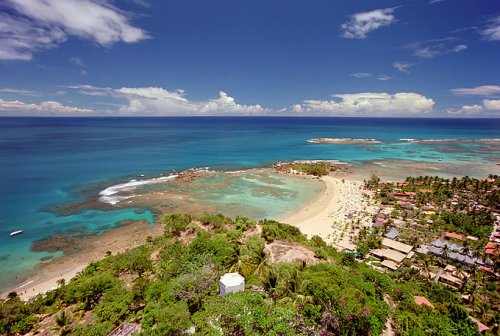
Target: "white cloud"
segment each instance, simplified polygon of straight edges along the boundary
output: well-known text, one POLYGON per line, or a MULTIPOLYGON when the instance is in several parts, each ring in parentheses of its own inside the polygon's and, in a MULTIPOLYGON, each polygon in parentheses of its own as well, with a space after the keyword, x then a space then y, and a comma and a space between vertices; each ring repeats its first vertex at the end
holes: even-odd
POLYGON ((103 0, 7 0, 3 5, 10 9, 10 15, 5 12, 0 14, 0 60, 30 60, 35 52, 52 48, 63 42, 70 36, 75 36, 93 41, 103 46, 109 46, 117 42, 133 43, 149 37, 142 29, 132 26, 124 13, 103 0))
POLYGON ((481 31, 481 34, 485 40, 492 41, 499 41, 500 39, 500 16, 497 16, 497 17, 491 20, 490 21, 487 27, 481 31))
POLYGON ((360 13, 355 14, 350 17, 349 21, 341 25, 342 32, 342 37, 352 39, 362 39, 366 38, 368 33, 381 27, 388 26, 394 22, 395 18, 393 14, 395 8, 388 8, 384 9, 378 9, 373 11, 360 13))
POLYGON ((447 38, 429 40, 422 42, 418 41, 405 46, 409 49, 413 50, 414 55, 420 58, 424 58, 429 59, 434 58, 441 55, 445 55, 451 53, 457 53, 466 50, 468 47, 464 44, 456 44, 457 38, 455 37, 445 37, 447 38))
POLYGON ((70 58, 70 62, 71 62, 76 65, 80 67, 84 67, 84 64, 81 58, 75 56, 70 58))
POLYGON ((483 105, 485 109, 489 110, 500 111, 500 100, 490 100, 487 99, 483 100, 483 105))
POLYGON ((435 4, 436 3, 446 1, 444 0, 430 0, 429 3, 430 4, 435 4))
POLYGON ((306 111, 314 113, 326 113, 331 115, 354 116, 418 116, 432 112, 434 101, 422 95, 415 93, 400 92, 395 94, 383 93, 368 93, 346 94, 336 94, 332 96, 340 99, 340 101, 330 100, 331 101, 313 100, 305 100, 304 104, 306 111))
POLYGON ((9 88, 0 88, 0 93, 4 93, 20 95, 27 96, 39 96, 40 94, 39 92, 30 90, 23 89, 9 88))
POLYGON ((200 112, 204 114, 213 114, 211 113, 220 114, 220 113, 227 114, 245 114, 243 115, 261 114, 265 112, 270 112, 270 110, 265 109, 259 105, 243 105, 236 103, 235 99, 229 96, 225 92, 221 91, 219 93, 219 97, 215 99, 210 99, 207 103, 202 103, 201 107, 200 112))
POLYGON ((393 78, 385 74, 376 75, 374 74, 363 72, 360 73, 356 73, 350 74, 351 77, 360 78, 374 78, 374 77, 379 80, 384 81, 391 79, 393 78))
POLYGON ((415 55, 421 58, 433 58, 441 54, 441 51, 435 48, 428 46, 426 47, 424 47, 416 49, 414 52, 415 55))
POLYGON ((356 73, 350 74, 351 77, 360 78, 368 78, 372 77, 372 74, 370 73, 362 72, 360 73, 356 73))
POLYGON ((0 114, 5 115, 58 115, 62 114, 67 115, 89 114, 94 111, 90 109, 66 106, 56 101, 44 101, 38 104, 32 103, 26 103, 18 100, 14 100, 8 101, 0 98, 0 114))
POLYGON ((478 117, 482 116, 487 117, 491 117, 500 116, 500 100, 490 100, 484 99, 481 105, 477 104, 471 105, 465 105, 459 108, 455 108, 447 109, 445 112, 450 115, 457 116, 467 116, 478 117))
POLYGON ((500 95, 500 86, 496 85, 482 85, 484 86, 480 86, 471 88, 460 88, 452 89, 451 92, 457 95, 474 95, 487 96, 500 95))
POLYGON ((460 52, 467 49, 468 48, 467 46, 463 44, 460 44, 456 46, 451 50, 454 52, 460 52))
POLYGON ((44 25, 41 26, 33 25, 31 21, 20 17, 15 18, 0 12, 0 60, 31 60, 34 52, 47 49, 52 48, 66 40, 66 34, 57 26, 52 27, 44 25))
POLYGON ((68 86, 68 88, 79 90, 80 93, 93 96, 109 96, 120 99, 125 99, 128 103, 119 107, 117 113, 128 115, 255 115, 270 114, 272 110, 264 108, 260 105, 245 105, 237 103, 235 99, 223 91, 220 91, 218 97, 204 101, 191 101, 187 99, 184 90, 171 91, 158 87, 147 87, 133 88, 125 87, 117 89, 96 87, 89 85, 68 86))
POLYGON ((304 110, 301 104, 294 104, 292 107, 292 111, 296 113, 300 113, 304 112, 304 110))
POLYGON ((409 73, 409 68, 410 68, 414 65, 407 62, 399 61, 397 62, 392 63, 393 67, 402 72, 409 73))

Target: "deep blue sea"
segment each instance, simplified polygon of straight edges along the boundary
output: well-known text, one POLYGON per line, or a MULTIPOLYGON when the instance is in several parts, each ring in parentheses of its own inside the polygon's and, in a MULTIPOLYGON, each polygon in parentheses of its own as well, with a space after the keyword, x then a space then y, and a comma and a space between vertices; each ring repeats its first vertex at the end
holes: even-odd
POLYGON ((81 227, 104 230, 125 219, 145 219, 152 222, 154 217, 150 211, 138 215, 133 209, 107 211, 89 210, 66 217, 46 211, 48 206, 77 200, 89 185, 109 185, 145 175, 145 178, 193 167, 210 167, 214 169, 237 169, 269 165, 277 161, 303 159, 332 159, 351 162, 388 159, 401 159, 433 162, 440 161, 459 164, 464 161, 483 162, 496 162, 500 156, 498 151, 486 150, 479 143, 458 144, 456 150, 447 151, 437 150, 435 146, 413 143, 399 139, 419 139, 468 138, 477 139, 500 138, 500 119, 405 119, 363 118, 290 118, 256 117, 171 117, 167 118, 0 118, 0 275, 0 289, 7 273, 11 277, 31 269, 45 254, 29 252, 31 243, 54 233, 81 227), (331 137, 371 138, 382 140, 383 144, 347 145, 315 144, 307 143, 308 138, 331 137), (19 229, 25 230, 22 235, 10 238, 9 233, 19 229))

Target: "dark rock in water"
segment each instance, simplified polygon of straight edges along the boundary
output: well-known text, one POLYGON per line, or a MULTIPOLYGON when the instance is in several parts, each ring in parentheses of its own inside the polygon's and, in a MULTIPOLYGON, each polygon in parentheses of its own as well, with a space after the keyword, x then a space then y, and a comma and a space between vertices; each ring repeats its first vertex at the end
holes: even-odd
POLYGON ((78 252, 78 246, 77 241, 84 238, 95 235, 95 233, 87 232, 82 229, 76 229, 67 232, 61 233, 56 233, 55 235, 33 242, 31 249, 32 251, 37 252, 45 251, 51 253, 59 251, 63 251, 66 255, 74 252, 78 252))
POLYGON ((136 209, 134 212, 137 214, 144 214, 145 212, 145 210, 143 209, 136 209))
POLYGON ((71 203, 55 204, 44 207, 43 210, 49 212, 60 215, 64 216, 76 214, 89 209, 100 210, 112 210, 116 208, 110 204, 99 201, 98 197, 95 197, 81 202, 71 203))
POLYGON ((44 257, 43 257, 39 260, 41 261, 44 262, 42 261, 47 261, 53 258, 53 256, 46 256, 44 257))

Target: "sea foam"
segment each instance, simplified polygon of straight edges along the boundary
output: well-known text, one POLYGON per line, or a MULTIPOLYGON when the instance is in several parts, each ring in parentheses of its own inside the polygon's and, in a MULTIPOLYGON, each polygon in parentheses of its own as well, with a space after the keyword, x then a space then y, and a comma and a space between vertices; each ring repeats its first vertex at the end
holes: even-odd
POLYGON ((129 192, 134 190, 140 186, 160 183, 175 179, 179 175, 172 175, 168 176, 141 180, 137 180, 133 179, 126 183, 119 184, 111 186, 103 190, 98 194, 100 195, 99 199, 101 202, 110 204, 114 205, 123 200, 132 197, 130 196, 122 195, 118 195, 119 193, 124 192, 129 192))

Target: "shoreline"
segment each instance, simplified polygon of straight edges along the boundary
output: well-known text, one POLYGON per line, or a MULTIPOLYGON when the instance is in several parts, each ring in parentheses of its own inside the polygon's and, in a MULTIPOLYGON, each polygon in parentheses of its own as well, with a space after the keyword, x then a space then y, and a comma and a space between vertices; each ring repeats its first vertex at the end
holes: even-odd
POLYGON ((104 258, 109 250, 114 255, 143 244, 146 242, 148 236, 155 237, 159 236, 163 234, 163 226, 158 218, 153 226, 145 221, 132 221, 125 225, 111 229, 98 236, 93 236, 81 239, 76 242, 79 246, 79 252, 61 256, 48 263, 41 263, 18 285, 7 289, 0 294, 0 298, 5 298, 9 292, 16 291, 20 298, 24 300, 28 300, 38 294, 44 293, 58 287, 58 281, 63 279, 67 282, 84 269, 92 262, 104 258))
MULTIPOLYGON (((443 174, 451 174, 449 164, 432 162, 414 162, 388 159, 369 162, 352 163, 348 165, 350 171, 331 174, 318 179, 323 183, 323 189, 314 197, 286 214, 277 217, 276 220, 298 227, 305 234, 309 236, 318 235, 339 249, 352 247, 351 237, 355 236, 362 227, 371 225, 371 212, 364 209, 370 206, 368 193, 362 189, 363 181, 372 173, 397 180, 410 175, 426 174, 431 171, 443 174)), ((92 236, 77 241, 79 252, 59 257, 47 263, 41 263, 30 273, 21 279, 18 285, 7 289, 0 295, 2 299, 11 291, 16 291, 24 301, 40 293, 44 293, 57 287, 58 280, 63 279, 67 282, 93 261, 103 258, 108 250, 115 254, 145 243, 148 236, 154 237, 163 234, 162 215, 166 213, 182 211, 197 213, 210 212, 212 208, 194 202, 189 210, 178 207, 164 207, 165 195, 157 192, 150 200, 148 194, 138 199, 139 204, 155 213, 155 225, 150 225, 145 222, 137 221, 111 229, 98 236, 92 236)), ((226 173, 231 174, 253 172, 271 172, 305 179, 317 179, 310 176, 277 171, 270 167, 248 169, 226 173)), ((491 166, 486 165, 480 169, 486 171, 491 170, 491 166)), ((122 206, 128 207, 130 199, 123 201, 122 206)))

